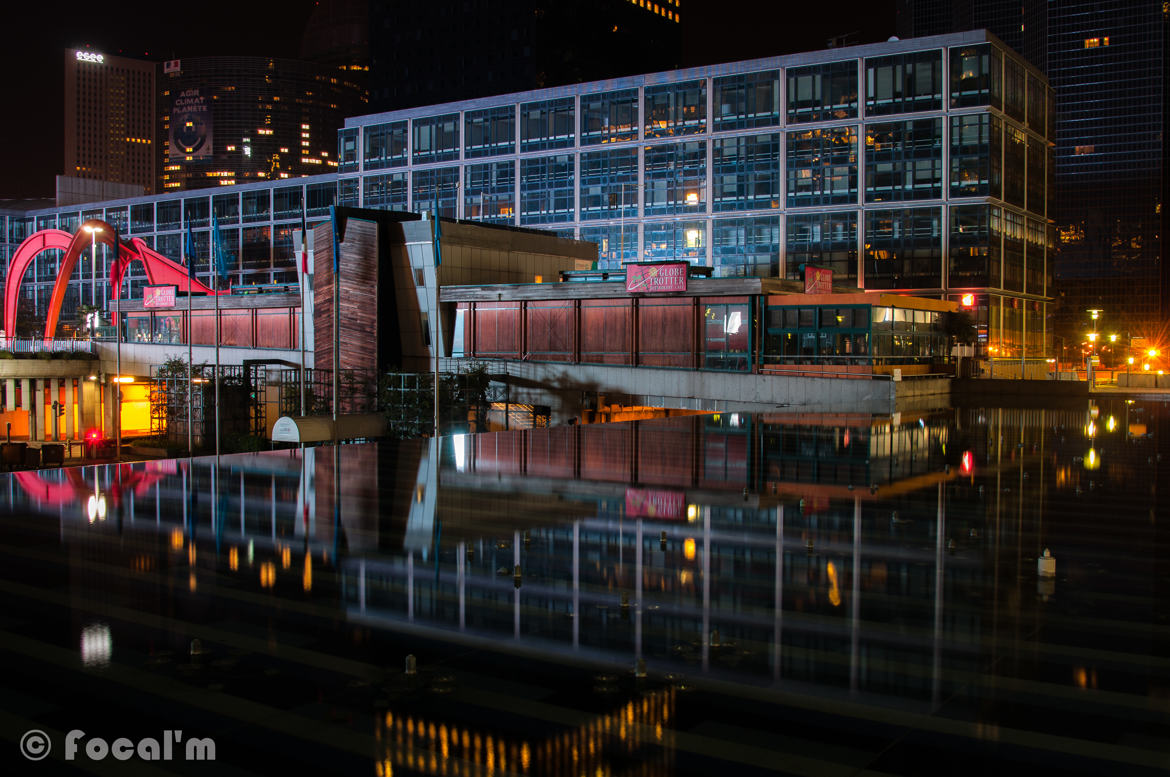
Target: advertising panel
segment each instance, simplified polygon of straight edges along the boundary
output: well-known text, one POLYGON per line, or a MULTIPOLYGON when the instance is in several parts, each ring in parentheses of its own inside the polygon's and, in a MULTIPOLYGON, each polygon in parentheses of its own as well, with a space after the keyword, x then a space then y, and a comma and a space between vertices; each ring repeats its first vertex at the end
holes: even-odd
POLYGON ((830 269, 815 267, 810 265, 805 265, 805 294, 827 294, 832 293, 832 285, 833 271, 830 269))
POLYGON ((640 517, 664 519, 678 519, 683 517, 684 513, 685 496, 683 492, 652 489, 646 489, 626 488, 626 505, 625 516, 630 517, 640 517))
POLYGON ((146 285, 143 290, 143 306, 148 309, 159 308, 174 308, 176 299, 177 286, 173 285, 146 285))
POLYGON ((670 262, 668 263, 639 263, 626 265, 626 291, 632 293, 677 292, 686 292, 689 263, 683 262, 670 262))
POLYGON ((173 99, 170 117, 169 160, 199 159, 210 158, 212 154, 212 122, 210 100, 202 92, 201 88, 189 88, 178 92, 173 99))

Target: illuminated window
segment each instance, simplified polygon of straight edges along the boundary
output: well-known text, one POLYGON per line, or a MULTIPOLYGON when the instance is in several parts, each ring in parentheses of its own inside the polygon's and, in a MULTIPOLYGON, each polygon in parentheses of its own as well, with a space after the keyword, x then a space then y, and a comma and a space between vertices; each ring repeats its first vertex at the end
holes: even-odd
POLYGON ((1084 48, 1088 49, 1092 48, 1096 48, 1100 46, 1101 42, 1100 38, 1094 37, 1085 39, 1084 44, 1084 48))

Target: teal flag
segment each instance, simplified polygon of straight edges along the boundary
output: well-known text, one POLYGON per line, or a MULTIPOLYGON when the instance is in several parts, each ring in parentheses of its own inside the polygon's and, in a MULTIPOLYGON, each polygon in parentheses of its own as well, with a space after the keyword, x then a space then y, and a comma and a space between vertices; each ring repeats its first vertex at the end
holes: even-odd
POLYGON ((215 270, 218 277, 222 280, 227 279, 229 264, 235 265, 235 257, 226 248, 219 229, 217 218, 213 212, 212 220, 215 260, 215 270))

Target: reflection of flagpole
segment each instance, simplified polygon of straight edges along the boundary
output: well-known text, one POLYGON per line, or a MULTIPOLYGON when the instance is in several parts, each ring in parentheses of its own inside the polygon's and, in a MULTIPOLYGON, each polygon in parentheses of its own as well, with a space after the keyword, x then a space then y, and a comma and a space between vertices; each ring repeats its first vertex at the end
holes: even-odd
MULTIPOLYGON (((190 458, 193 452, 193 351, 193 333, 192 294, 191 281, 194 277, 194 255, 185 257, 188 269, 187 308, 188 376, 186 389, 187 401, 188 453, 190 458)), ((183 241, 184 249, 181 253, 181 257, 187 253, 187 241, 183 241)))
POLYGON ((214 283, 215 305, 215 387, 214 391, 215 411, 215 454, 218 460, 220 453, 220 349, 221 330, 219 296, 219 277, 215 261, 216 245, 218 234, 216 222, 213 227, 210 243, 210 258, 209 267, 214 283))

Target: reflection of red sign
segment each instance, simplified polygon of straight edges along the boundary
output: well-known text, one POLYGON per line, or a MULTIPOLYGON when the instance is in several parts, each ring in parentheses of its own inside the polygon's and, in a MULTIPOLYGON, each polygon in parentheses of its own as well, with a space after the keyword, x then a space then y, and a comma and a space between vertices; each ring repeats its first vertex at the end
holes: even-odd
POLYGON ((626 517, 643 517, 665 519, 677 519, 682 517, 684 513, 684 494, 680 492, 658 490, 626 488, 626 517))
POLYGON ((832 282, 833 272, 831 269, 821 268, 805 265, 805 294, 827 294, 832 293, 832 282))
POLYGON ((149 285, 144 287, 143 304, 145 308, 170 308, 175 306, 177 286, 173 285, 163 285, 151 286, 149 285))
POLYGON ((626 284, 627 292, 685 292, 687 287, 688 264, 684 262, 674 262, 670 263, 640 264, 626 264, 626 284))

